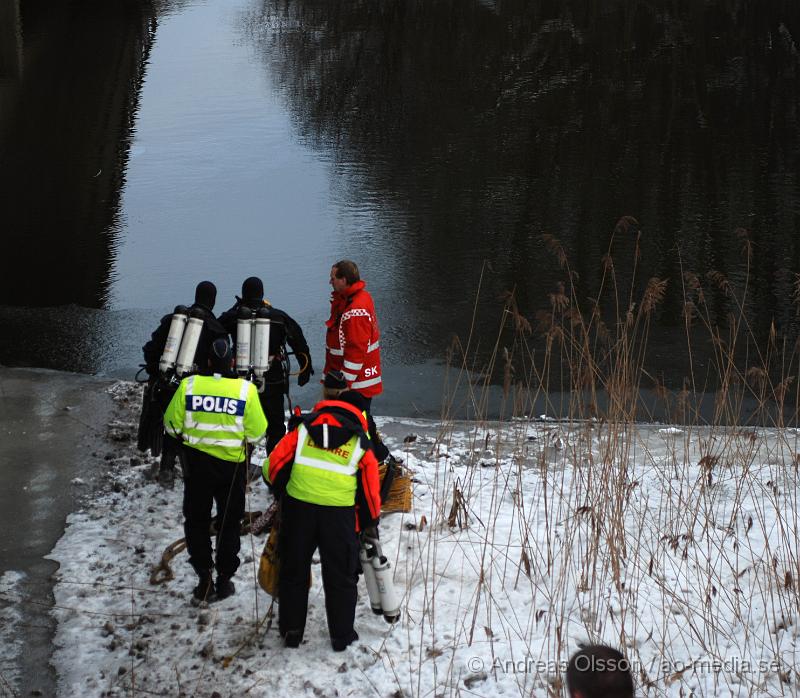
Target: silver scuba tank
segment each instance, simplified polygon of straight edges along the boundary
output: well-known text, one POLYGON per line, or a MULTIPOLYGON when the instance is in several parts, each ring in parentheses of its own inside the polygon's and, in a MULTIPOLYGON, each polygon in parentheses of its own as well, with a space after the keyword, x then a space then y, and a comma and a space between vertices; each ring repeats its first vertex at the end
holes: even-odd
POLYGON ((375 548, 368 541, 363 541, 361 545, 360 554, 361 565, 372 611, 375 615, 380 615, 383 613, 380 593, 373 565, 373 559, 375 556, 375 548))
POLYGON ((175 369, 177 376, 182 376, 186 374, 191 373, 195 370, 195 358, 200 337, 204 324, 204 320, 200 317, 195 316, 195 312, 199 315, 201 312, 197 311, 192 311, 191 316, 188 320, 179 351, 175 369))
POLYGON ((399 600, 396 594, 392 577, 391 566, 387 558, 383 555, 379 545, 376 540, 375 545, 375 554, 372 559, 374 573, 380 597, 380 602, 385 620, 389 623, 394 623, 400 618, 400 611, 399 600))
POLYGON ((159 361, 159 370, 162 374, 166 374, 175 368, 176 361, 181 342, 188 319, 188 307, 181 305, 175 307, 168 332, 166 342, 159 361))
POLYGON ((265 385, 265 375, 270 366, 269 353, 270 331, 270 326, 269 311, 264 306, 257 311, 254 323, 251 358, 250 362, 252 366, 255 381, 259 387, 259 391, 263 392, 265 385))
POLYGON ((247 377, 250 371, 251 345, 251 339, 253 322, 251 309, 245 306, 240 306, 238 313, 236 335, 236 354, 235 361, 237 374, 241 377, 247 377))

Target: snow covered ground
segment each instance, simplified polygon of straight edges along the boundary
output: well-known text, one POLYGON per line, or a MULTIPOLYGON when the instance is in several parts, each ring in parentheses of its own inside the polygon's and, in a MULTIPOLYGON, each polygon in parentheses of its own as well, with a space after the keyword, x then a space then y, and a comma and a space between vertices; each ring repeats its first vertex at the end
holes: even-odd
MULTIPOLYGON (((0 695, 13 692, 13 687, 19 682, 18 670, 19 658, 22 651, 22 612, 19 606, 4 602, 0 607, 0 626, 3 630, 0 645, 0 695)), ((25 575, 17 571, 9 571, 0 576, 0 596, 13 598, 23 590, 25 582, 25 575)))
MULTIPOLYGON (((55 660, 63 696, 167 695, 172 696, 315 695, 319 696, 564 695, 562 667, 581 642, 603 642, 622 648, 630 660, 640 695, 699 696, 797 695, 800 621, 798 551, 798 434, 792 430, 703 429, 516 421, 502 425, 452 424, 390 419, 378 420, 389 447, 415 472, 414 511, 385 517, 380 532, 403 597, 401 621, 392 627, 371 613, 362 580, 356 624, 361 639, 341 654, 330 650, 319 570, 315 565, 305 643, 297 650, 284 649, 277 633, 277 612, 254 578, 265 537, 244 537, 236 596, 199 610, 187 602, 194 580, 184 552, 172 562, 175 579, 162 586, 149 585, 150 570, 166 546, 181 537, 181 483, 166 491, 146 477, 152 464, 134 451, 136 416, 127 405, 138 386, 119 382, 120 413, 110 427, 119 446, 107 487, 88 508, 73 514, 51 557, 61 563, 55 590, 57 626, 55 660)), ((248 510, 263 510, 269 502, 266 488, 259 482, 249 495, 248 510)), ((19 580, 7 574, 1 584, 13 587, 19 580)))

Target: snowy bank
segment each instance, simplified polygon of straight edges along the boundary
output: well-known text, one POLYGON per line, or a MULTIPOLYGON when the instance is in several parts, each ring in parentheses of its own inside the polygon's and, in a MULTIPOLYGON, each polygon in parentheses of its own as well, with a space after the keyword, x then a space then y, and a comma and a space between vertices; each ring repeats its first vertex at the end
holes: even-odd
MULTIPOLYGON (((55 655, 61 695, 108 696, 136 694, 203 696, 280 695, 563 695, 563 667, 580 642, 601 641, 622 648, 631 661, 640 695, 699 696, 796 695, 798 679, 798 434, 792 430, 691 429, 518 421, 502 424, 451 424, 393 419, 377 420, 389 446, 415 473, 414 510, 385 517, 380 530, 403 600, 401 621, 392 627, 371 613, 362 580, 356 624, 361 639, 341 654, 330 651, 318 565, 314 567, 305 642, 298 650, 284 649, 277 633, 277 610, 254 580, 264 537, 244 537, 235 596, 202 609, 187 602, 195 578, 183 553, 171 563, 176 578, 162 586, 150 586, 149 574, 166 546, 182 536, 181 483, 166 491, 147 477, 152 462, 134 452, 136 385, 121 382, 112 388, 121 409, 110 429, 118 447, 108 486, 89 507, 70 516, 67 530, 50 556, 61 564, 55 589, 57 626, 55 655)), ((247 510, 264 510, 270 496, 259 482, 248 495, 247 510)))

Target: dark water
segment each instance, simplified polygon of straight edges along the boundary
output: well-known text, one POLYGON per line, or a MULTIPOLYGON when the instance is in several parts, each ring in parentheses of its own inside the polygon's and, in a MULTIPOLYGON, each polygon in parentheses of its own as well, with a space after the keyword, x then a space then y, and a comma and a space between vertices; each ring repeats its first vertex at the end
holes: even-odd
MULTIPOLYGON (((723 324, 742 296, 757 345, 764 341, 773 318, 779 333, 794 341, 798 311, 793 295, 798 272, 798 126, 800 5, 795 2, 717 1, 390 2, 254 1, 124 3, 0 1, 0 190, 5 244, 0 279, 0 361, 131 377, 140 359, 138 350, 162 312, 189 299, 196 280, 211 278, 220 288, 218 308, 228 307, 244 276, 264 277, 268 298, 299 320, 321 365, 329 264, 342 256, 357 259, 378 304, 387 370, 386 410, 436 412, 441 398, 437 370, 455 333, 466 342, 480 285, 475 337, 482 341, 476 365, 482 364, 500 325, 503 293, 514 289, 521 313, 534 324, 565 275, 542 241, 543 232, 557 236, 570 259, 579 303, 596 295, 612 233, 623 215, 639 221, 618 231, 612 251, 622 296, 639 299, 648 277, 670 280, 650 331, 650 371, 670 386, 681 386, 688 371, 682 327, 683 271, 692 270, 708 285, 709 272, 719 272, 744 295, 728 296, 707 288, 710 318, 723 324), (737 228, 747 229, 752 252, 748 269, 737 228), (631 264, 639 234, 638 264, 631 264)), ((694 370, 712 364, 713 347, 696 337, 694 370)))

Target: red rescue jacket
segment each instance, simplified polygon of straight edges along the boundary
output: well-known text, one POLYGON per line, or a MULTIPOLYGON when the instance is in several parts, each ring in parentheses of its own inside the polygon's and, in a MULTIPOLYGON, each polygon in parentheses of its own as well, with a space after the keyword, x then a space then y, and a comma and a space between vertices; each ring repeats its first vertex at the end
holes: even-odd
POLYGON ((364 281, 359 281, 344 289, 342 293, 334 292, 331 296, 331 315, 327 321, 325 374, 333 370, 342 371, 349 389, 355 390, 368 399, 382 393, 382 381, 380 351, 380 334, 372 297, 366 290, 364 281))

